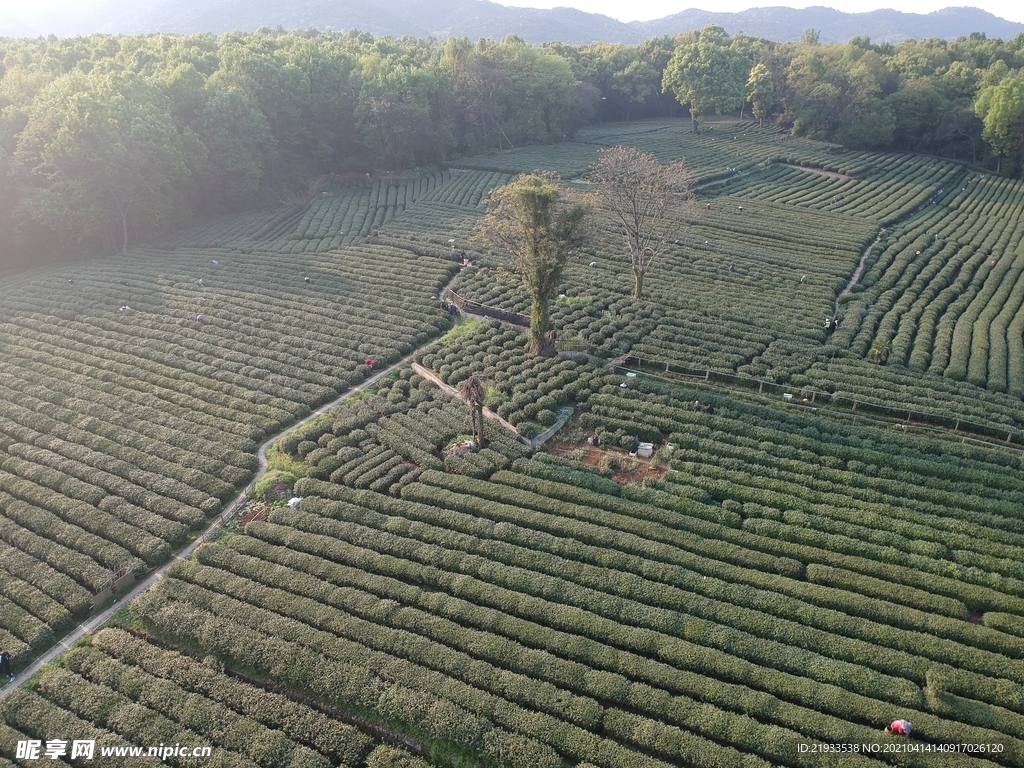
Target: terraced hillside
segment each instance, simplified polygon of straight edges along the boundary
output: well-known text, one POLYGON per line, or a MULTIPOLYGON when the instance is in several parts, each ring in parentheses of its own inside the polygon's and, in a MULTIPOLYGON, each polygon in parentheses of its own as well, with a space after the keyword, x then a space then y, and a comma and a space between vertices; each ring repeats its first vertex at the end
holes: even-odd
MULTIPOLYGON (((468 411, 409 370, 383 385, 375 396, 339 409, 281 443, 307 467, 294 489, 305 497, 299 509, 280 508, 222 544, 206 547, 132 607, 132 613, 163 642, 198 649, 267 679, 297 685, 333 705, 394 724, 395 685, 402 688, 403 731, 463 754, 477 751, 508 765, 822 765, 820 755, 800 752, 801 742, 886 743, 877 725, 899 715, 913 721, 918 744, 985 743, 984 753, 939 756, 942 765, 1017 765, 1024 757, 1024 721, 1019 713, 1024 670, 1024 525, 1018 513, 1024 482, 1006 471, 1016 457, 871 427, 850 428, 798 411, 717 394, 714 416, 691 407, 709 391, 577 366, 534 382, 561 381, 546 397, 588 408, 560 454, 529 455, 494 421, 487 422, 492 446, 468 457, 443 459, 439 450, 467 429, 468 411), (615 443, 635 448, 637 438, 662 445, 654 462, 631 458, 615 443), (583 445, 583 432, 603 436, 601 450, 583 445), (622 482, 643 472, 644 484, 622 482)), ((496 324, 449 347, 464 373, 444 372, 454 383, 470 372, 514 387, 522 353, 496 324)), ((936 755, 879 752, 848 756, 843 764, 935 765, 936 755)))
POLYGON ((431 297, 452 273, 452 265, 377 246, 333 251, 330 256, 281 259, 280 255, 219 250, 150 251, 10 280, 0 301, 0 510, 0 576, 5 586, 0 622, 0 641, 19 666, 60 637, 117 576, 158 565, 207 523, 253 474, 257 444, 365 378, 372 369, 365 362, 392 363, 448 326, 431 297))
POLYGON ((85 737, 101 745, 210 744, 210 759, 170 758, 178 765, 549 768, 664 766, 1015 766, 1024 764, 1024 500, 1019 447, 1023 441, 1019 188, 937 159, 853 152, 725 121, 696 137, 681 123, 660 121, 584 130, 577 141, 460 160, 459 167, 403 179, 334 179, 303 205, 215 220, 130 254, 10 278, 0 299, 0 635, 19 671, 81 620, 119 574, 145 575, 204 530, 254 475, 257 446, 406 355, 423 367, 398 371, 275 442, 269 477, 243 514, 131 604, 113 623, 17 689, 0 691, 0 767, 18 763, 16 742, 85 737), (453 322, 438 305, 442 287, 487 307, 524 312, 527 298, 502 257, 471 239, 489 190, 534 167, 553 168, 580 185, 599 148, 625 142, 692 165, 700 205, 676 210, 679 226, 637 301, 616 230, 596 218, 591 245, 571 257, 551 313, 566 357, 531 358, 520 330, 493 322, 453 322), (485 389, 487 448, 465 452, 470 410, 434 382, 457 389, 476 375, 485 389), (914 722, 913 740, 901 742, 880 729, 897 716, 914 722), (569 422, 538 452, 527 440, 565 419, 569 422), (802 748, 803 744, 866 744, 842 755, 802 748))

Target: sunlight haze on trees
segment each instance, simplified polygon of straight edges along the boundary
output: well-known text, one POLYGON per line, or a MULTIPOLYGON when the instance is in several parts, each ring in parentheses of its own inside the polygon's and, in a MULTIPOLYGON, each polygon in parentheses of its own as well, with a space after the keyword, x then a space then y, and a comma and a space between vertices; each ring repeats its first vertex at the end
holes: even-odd
POLYGON ((158 238, 198 217, 300 199, 312 178, 447 166, 456 157, 572 140, 579 128, 595 122, 690 116, 694 131, 714 113, 743 116, 748 101, 757 120, 785 132, 861 150, 923 152, 1019 176, 1024 166, 1024 132, 1019 104, 1024 34, 1003 42, 975 32, 954 40, 907 40, 894 45, 856 36, 844 44, 822 44, 811 31, 801 42, 779 43, 709 27, 699 31, 652 38, 634 46, 604 43, 576 46, 555 42, 533 47, 514 35, 499 40, 376 38, 369 34, 262 29, 254 33, 7 39, 0 40, 0 269, 34 263, 42 251, 55 261, 113 252, 158 238))
POLYGON ((744 99, 743 89, 750 66, 742 55, 730 49, 728 37, 721 27, 711 26, 702 29, 694 42, 680 45, 667 65, 663 75, 663 90, 672 92, 681 104, 689 106, 693 130, 697 133, 705 116, 712 113, 719 114, 739 108, 744 99))

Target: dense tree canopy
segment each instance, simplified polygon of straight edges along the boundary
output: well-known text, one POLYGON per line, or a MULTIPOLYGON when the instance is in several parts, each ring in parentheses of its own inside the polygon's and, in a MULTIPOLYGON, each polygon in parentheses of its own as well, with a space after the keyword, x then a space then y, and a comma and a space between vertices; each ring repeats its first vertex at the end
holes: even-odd
POLYGON ((775 96, 774 81, 770 70, 763 62, 757 62, 751 70, 746 85, 746 98, 751 104, 753 114, 758 120, 762 127, 764 119, 768 115, 775 96))
POLYGON ((62 253, 117 250, 200 213, 242 209, 301 192, 311 180, 324 174, 396 169, 442 163, 457 155, 568 139, 586 122, 690 114, 696 128, 707 114, 752 111, 755 118, 804 135, 859 148, 921 151, 974 162, 1018 176, 1024 166, 1023 35, 1004 42, 975 33, 952 42, 934 39, 879 45, 860 37, 842 45, 821 45, 813 32, 797 43, 778 44, 711 27, 629 46, 611 44, 530 46, 515 36, 498 41, 388 39, 365 35, 271 30, 223 35, 95 36, 69 39, 0 39, 0 270, 48 245, 62 253))
POLYGON ((663 72, 663 90, 672 91, 681 104, 688 105, 694 132, 698 132, 704 116, 711 113, 721 114, 740 108, 744 100, 743 87, 750 69, 750 62, 743 54, 730 48, 728 37, 722 27, 710 26, 702 30, 695 41, 679 45, 663 72))
POLYGON ((984 126, 983 137, 991 146, 994 153, 1000 161, 1005 157, 1016 155, 1019 159, 1024 147, 1024 81, 1007 76, 997 85, 990 85, 983 88, 978 96, 975 109, 984 126))
POLYGON ((570 251, 581 246, 585 236, 585 223, 590 206, 583 196, 562 186, 556 174, 523 174, 511 182, 491 192, 488 212, 479 223, 477 237, 509 254, 531 298, 530 327, 531 351, 538 354, 554 355, 554 347, 547 337, 549 326, 549 305, 558 285, 570 251))
POLYGON ((130 73, 103 74, 95 69, 88 75, 75 71, 59 77, 42 89, 32 104, 13 157, 13 174, 24 182, 26 211, 42 224, 60 230, 68 241, 91 237, 123 250, 128 247, 130 227, 152 229, 167 221, 180 206, 178 198, 189 185, 194 171, 191 165, 206 155, 194 134, 177 130, 166 111, 159 108, 159 97, 147 83, 130 73))

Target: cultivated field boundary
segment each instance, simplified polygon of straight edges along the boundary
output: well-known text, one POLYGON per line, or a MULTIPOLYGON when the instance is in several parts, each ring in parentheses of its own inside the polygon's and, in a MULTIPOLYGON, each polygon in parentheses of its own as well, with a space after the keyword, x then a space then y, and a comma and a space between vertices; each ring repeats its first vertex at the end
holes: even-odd
MULTIPOLYGON (((167 571, 178 562, 185 561, 245 503, 256 484, 269 470, 267 452, 272 445, 289 433, 324 415, 330 410, 367 389, 404 366, 412 364, 414 370, 429 379, 443 391, 457 396, 453 388, 446 385, 430 372, 415 364, 414 359, 424 351, 439 345, 444 338, 442 334, 411 351, 402 358, 264 441, 257 450, 258 468, 248 484, 244 487, 208 527, 126 593, 115 599, 109 607, 82 622, 19 672, 17 682, 0 687, 0 701, 32 679, 46 665, 54 662, 85 637, 101 629, 130 602, 165 578, 167 571)), ((867 259, 880 242, 886 229, 882 228, 864 251, 851 279, 836 299, 836 316, 839 312, 841 296, 849 293, 861 278, 867 259)), ((709 385, 710 369, 703 377, 674 372, 677 377, 699 384, 702 378, 705 385, 737 394, 744 391, 739 387, 709 385)), ((1021 450, 1016 447, 959 435, 961 440, 994 448, 1021 450)), ((880 428, 892 425, 890 421, 857 414, 855 418, 875 424, 880 428)), ((462 270, 458 270, 438 294, 441 298, 450 291, 462 270)), ((463 311, 466 316, 485 318, 472 310, 490 309, 482 305, 469 305, 463 311)), ((943 434, 956 434, 944 429, 915 424, 914 429, 943 434)), ((516 435, 516 430, 508 422, 485 409, 486 415, 495 419, 516 435)), ((657 379, 665 377, 637 368, 636 373, 657 379)), ((732 178, 707 183, 697 188, 727 183, 732 178)), ((838 412, 826 408, 821 410, 822 415, 839 416, 838 412)), ((624 366, 613 361, 613 369, 632 370, 624 366)), ((802 170, 817 170, 794 165, 802 170)), ((749 171, 737 175, 748 175, 749 171)), ((909 416, 906 425, 910 425, 909 416)))
MULTIPOLYGON (((324 415, 333 408, 377 383, 400 368, 409 364, 422 352, 439 344, 444 334, 419 346, 398 361, 383 369, 302 419, 292 424, 266 440, 257 450, 258 468, 252 479, 236 496, 208 527, 193 540, 124 595, 114 599, 108 608, 84 621, 47 650, 38 656, 26 667, 19 671, 16 682, 0 688, 0 701, 37 675, 45 665, 55 662, 64 653, 85 637, 96 632, 103 627, 130 602, 165 578, 166 572, 177 563, 188 559, 201 546, 205 543, 207 538, 226 522, 247 499, 256 484, 268 470, 269 462, 267 452, 272 445, 287 434, 324 415)), ((455 282, 458 272, 442 290, 442 294, 455 282)))

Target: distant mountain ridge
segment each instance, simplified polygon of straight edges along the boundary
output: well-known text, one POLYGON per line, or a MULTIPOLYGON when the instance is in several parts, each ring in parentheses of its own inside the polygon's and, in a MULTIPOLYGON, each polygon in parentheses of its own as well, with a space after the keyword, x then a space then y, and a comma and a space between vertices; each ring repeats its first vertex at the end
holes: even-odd
POLYGON ((740 32, 781 42, 799 40, 807 29, 818 30, 821 42, 843 43, 855 36, 866 36, 877 42, 898 42, 907 38, 956 38, 974 31, 1006 40, 1024 32, 1024 24, 1008 21, 976 8, 956 7, 921 15, 890 10, 851 14, 820 6, 798 9, 779 7, 756 8, 732 14, 690 9, 653 21, 623 23, 606 16, 563 7, 549 10, 507 7, 487 0, 230 0, 112 0, 100 9, 77 17, 68 15, 45 24, 33 19, 30 24, 13 18, 0 19, 0 36, 21 36, 30 30, 67 36, 96 32, 129 34, 157 32, 179 33, 253 31, 263 26, 344 31, 356 29, 380 36, 500 38, 513 33, 532 43, 555 41, 578 45, 602 41, 632 45, 655 36, 672 35, 713 24, 722 25, 730 35, 740 32))
POLYGON ((677 33, 681 26, 687 29, 699 29, 710 24, 722 26, 731 35, 741 31, 751 36, 762 37, 781 42, 800 40, 807 29, 818 30, 822 42, 843 43, 855 36, 868 36, 875 42, 896 43, 908 38, 920 39, 937 38, 951 40, 975 32, 983 32, 990 38, 1010 39, 1024 32, 1024 24, 1005 20, 977 8, 965 7, 950 7, 927 14, 914 14, 888 9, 852 14, 821 6, 814 6, 799 10, 782 7, 755 8, 736 13, 717 13, 692 9, 644 24, 645 38, 677 33))

